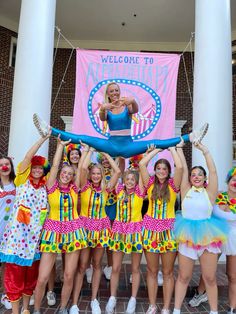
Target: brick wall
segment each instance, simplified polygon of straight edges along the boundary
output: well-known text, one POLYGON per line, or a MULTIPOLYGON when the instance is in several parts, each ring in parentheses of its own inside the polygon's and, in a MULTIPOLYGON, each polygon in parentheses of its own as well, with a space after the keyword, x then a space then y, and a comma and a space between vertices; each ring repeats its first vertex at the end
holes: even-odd
MULTIPOLYGON (((73 111, 75 87, 75 52, 73 53, 63 84, 54 104, 54 101, 71 53, 71 49, 58 49, 54 66, 53 79, 52 100, 51 121, 51 125, 64 130, 64 124, 60 116, 65 115, 72 115, 73 111)), ((0 26, 0 109, 0 130, 1 134, 0 141, 0 153, 7 153, 10 119, 14 69, 8 67, 10 48, 11 36, 16 36, 16 34, 0 26)), ((188 75, 186 76, 183 61, 183 59, 181 59, 179 70, 177 90, 176 120, 187 120, 187 122, 183 129, 183 133, 189 133, 192 128, 192 106, 187 83, 187 76, 191 89, 192 94, 193 80, 191 58, 191 53, 186 52, 184 55, 185 64, 188 75)), ((191 160, 191 145, 186 145, 184 149, 189 165, 191 160)), ((55 150, 56 143, 55 139, 50 139, 50 159, 52 159, 52 155, 55 150)), ((236 76, 233 77, 233 100, 235 105, 236 95, 236 76)), ((233 119, 234 139, 236 139, 236 109, 233 112, 233 119)))
POLYGON ((0 135, 1 133, 0 140, 0 154, 6 154, 8 149, 9 132, 10 124, 11 107, 12 97, 13 84, 14 72, 14 68, 9 67, 9 57, 10 51, 11 37, 16 35, 15 33, 8 30, 6 28, 0 27, 0 135))

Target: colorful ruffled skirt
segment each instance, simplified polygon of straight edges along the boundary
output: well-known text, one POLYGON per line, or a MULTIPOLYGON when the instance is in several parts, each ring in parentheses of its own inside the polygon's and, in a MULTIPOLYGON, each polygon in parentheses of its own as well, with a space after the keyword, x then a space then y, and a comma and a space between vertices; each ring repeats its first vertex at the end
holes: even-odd
POLYGON ((211 248, 216 248, 220 249, 223 243, 227 242, 228 229, 228 225, 226 221, 222 219, 219 219, 213 216, 207 219, 195 220, 187 219, 182 217, 182 214, 177 214, 174 229, 176 239, 177 243, 186 245, 186 246, 195 250, 199 250, 211 248))
POLYGON ((175 219, 173 218, 160 219, 156 219, 146 214, 144 217, 142 225, 143 248, 145 250, 148 252, 156 253, 177 252, 177 246, 176 242, 173 227, 174 229, 174 223, 175 219))
POLYGON ((68 253, 76 251, 87 247, 87 238, 86 233, 83 227, 83 223, 81 219, 77 219, 70 221, 57 221, 50 219, 46 219, 42 232, 40 242, 40 251, 50 253, 68 253))
POLYGON ((130 222, 128 223, 115 220, 112 226, 112 232, 111 237, 109 243, 110 250, 123 252, 127 254, 134 253, 142 253, 142 222, 130 222))
POLYGON ((89 218, 84 216, 80 216, 80 218, 83 224, 86 234, 87 239, 88 247, 95 248, 104 248, 109 246, 109 239, 111 235, 111 228, 110 221, 108 217, 97 219, 89 218))

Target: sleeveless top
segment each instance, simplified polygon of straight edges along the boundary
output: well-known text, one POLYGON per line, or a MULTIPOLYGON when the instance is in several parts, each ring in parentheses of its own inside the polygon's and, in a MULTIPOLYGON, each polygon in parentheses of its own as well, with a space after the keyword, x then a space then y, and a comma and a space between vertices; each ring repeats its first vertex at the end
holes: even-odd
POLYGON ((199 189, 192 187, 187 193, 182 203, 182 214, 183 218, 194 220, 198 220, 210 218, 212 213, 213 207, 213 206, 210 201, 209 198, 208 194, 205 188, 199 189))
POLYGON ((131 124, 132 120, 129 114, 128 109, 129 108, 125 107, 124 111, 118 114, 113 114, 112 112, 108 111, 107 114, 107 120, 109 127, 110 131, 114 131, 127 129, 131 129, 131 124))

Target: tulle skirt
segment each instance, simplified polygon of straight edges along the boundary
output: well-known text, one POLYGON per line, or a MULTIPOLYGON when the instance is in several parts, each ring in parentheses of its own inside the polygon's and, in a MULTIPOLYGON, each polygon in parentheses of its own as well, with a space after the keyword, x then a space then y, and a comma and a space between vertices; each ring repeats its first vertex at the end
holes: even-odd
POLYGON ((190 247, 196 250, 201 250, 209 247, 221 248, 224 243, 226 243, 228 235, 228 223, 224 220, 219 219, 213 216, 209 218, 205 219, 197 220, 192 220, 183 218, 181 214, 177 214, 175 223, 174 227, 174 231, 177 243, 182 243, 189 247, 190 247))

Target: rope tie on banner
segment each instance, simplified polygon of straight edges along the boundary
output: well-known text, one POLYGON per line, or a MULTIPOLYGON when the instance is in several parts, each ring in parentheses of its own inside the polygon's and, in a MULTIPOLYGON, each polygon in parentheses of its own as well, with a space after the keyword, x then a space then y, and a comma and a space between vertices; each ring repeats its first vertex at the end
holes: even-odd
POLYGON ((55 62, 58 49, 60 39, 63 38, 71 47, 71 52, 66 65, 65 70, 63 74, 57 91, 52 105, 51 108, 51 113, 53 109, 57 100, 59 94, 62 86, 65 82, 65 77, 73 55, 74 50, 76 49, 73 45, 61 32, 60 28, 57 26, 55 27, 58 33, 57 41, 54 55, 53 67, 55 62))
MULTIPOLYGON (((57 29, 58 34, 54 57, 53 65, 54 65, 56 58, 57 53, 59 44, 59 41, 63 38, 71 48, 71 52, 66 65, 65 70, 63 74, 57 91, 52 105, 51 110, 52 111, 58 98, 62 85, 65 83, 65 78, 68 68, 70 64, 73 53, 76 48, 63 34, 58 26, 55 27, 56 31, 57 29)), ((193 53, 192 42, 194 39, 195 33, 191 32, 190 40, 189 41, 180 56, 182 58, 184 67, 185 74, 188 90, 189 95, 191 103, 193 106, 193 101, 190 83, 189 80, 189 75, 187 69, 184 55, 188 48, 190 48, 191 68, 191 72, 193 76, 194 63, 193 65, 193 53)))
POLYGON ((189 41, 185 48, 181 54, 182 55, 180 55, 183 61, 184 68, 185 74, 188 90, 189 95, 192 106, 193 104, 193 99, 192 95, 191 88, 189 81, 189 76, 186 65, 184 54, 187 50, 189 46, 190 47, 190 51, 191 65, 191 72, 193 76, 194 65, 193 62, 193 53, 192 42, 194 39, 195 32, 191 32, 190 40, 189 41))

